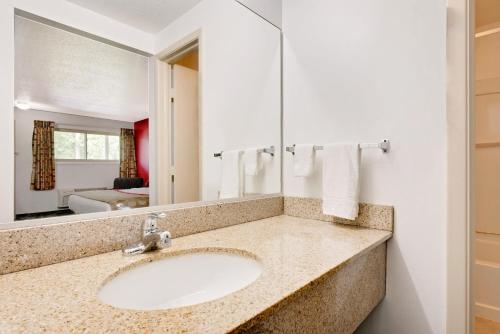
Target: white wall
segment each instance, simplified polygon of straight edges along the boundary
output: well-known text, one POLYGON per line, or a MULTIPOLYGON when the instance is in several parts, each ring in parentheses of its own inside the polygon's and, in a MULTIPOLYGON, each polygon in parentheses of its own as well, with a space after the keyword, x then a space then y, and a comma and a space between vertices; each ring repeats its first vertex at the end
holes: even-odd
MULTIPOLYGON (((213 153, 223 150, 240 149, 255 147, 280 146, 280 31, 244 7, 232 0, 205 0, 170 25, 157 36, 156 45, 157 54, 162 52, 194 32, 201 29, 200 50, 201 110, 201 141, 203 192, 203 200, 215 200, 220 186, 221 160, 213 157, 213 153)), ((274 158, 266 157, 266 171, 258 180, 247 179, 247 192, 270 193, 280 192, 280 155, 278 151, 274 158)))
POLYGON ((0 193, 0 223, 13 221, 14 215, 14 178, 12 177, 14 174, 14 113, 12 112, 14 96, 14 15, 12 5, 8 2, 0 1, 0 42, 2 52, 0 52, 0 63, 2 67, 0 78, 0 130, 2 141, 2 145, 0 145, 0 175, 4 176, 0 193))
MULTIPOLYGON (((446 61, 445 54, 446 2, 431 0, 318 0, 314 1, 288 0, 283 3, 284 56, 284 144, 305 143, 319 144, 342 141, 370 142, 391 139, 392 150, 387 156, 376 150, 363 152, 361 180, 361 201, 370 203, 393 205, 395 209, 395 234, 388 247, 387 280, 387 295, 383 302, 360 328, 359 333, 445 333, 446 225, 446 125, 445 113, 446 61)), ((306 180, 295 178, 291 175, 291 155, 285 155, 284 189, 285 195, 321 197, 321 153, 318 153, 317 174, 306 180)))
POLYGON ((71 188, 112 187, 114 179, 119 176, 119 163, 104 162, 100 163, 82 162, 74 163, 56 162, 56 189, 48 191, 34 191, 30 190, 32 162, 32 146, 33 120, 53 121, 57 124, 68 126, 68 125, 91 130, 97 130, 101 129, 108 132, 112 131, 119 134, 119 128, 133 128, 133 123, 64 114, 33 110, 24 110, 15 109, 15 150, 16 154, 15 163, 15 210, 17 214, 52 211, 57 209, 57 189, 71 188))
MULTIPOLYGON (((0 2, 0 50, 0 62, 2 66, 2 73, 0 77, 0 124, 0 133, 2 133, 2 144, 0 150, 0 174, 9 176, 14 174, 14 113, 11 112, 14 99, 14 9, 17 8, 95 35, 146 52, 153 53, 154 36, 140 31, 108 18, 62 0, 6 0, 0 2)), ((2 182, 2 190, 0 194, 0 223, 12 221, 14 216, 14 177, 5 177, 2 182)))

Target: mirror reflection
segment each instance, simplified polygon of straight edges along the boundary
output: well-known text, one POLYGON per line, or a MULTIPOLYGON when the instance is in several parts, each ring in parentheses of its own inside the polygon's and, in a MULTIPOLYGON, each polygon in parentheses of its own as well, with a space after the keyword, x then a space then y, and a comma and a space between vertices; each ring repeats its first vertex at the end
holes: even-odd
POLYGON ((234 0, 209 1, 194 1, 175 17, 148 29, 155 42, 153 50, 139 50, 23 12, 16 12, 15 23, 15 220, 23 220, 133 209, 154 205, 161 205, 242 197, 281 192, 281 135, 280 30, 234 0))

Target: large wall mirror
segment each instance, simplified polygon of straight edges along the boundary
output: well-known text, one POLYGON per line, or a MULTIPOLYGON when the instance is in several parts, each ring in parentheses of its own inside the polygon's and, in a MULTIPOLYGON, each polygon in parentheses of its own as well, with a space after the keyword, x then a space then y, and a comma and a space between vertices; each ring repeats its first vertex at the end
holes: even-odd
POLYGON ((181 5, 176 1, 166 1, 157 8, 147 8, 158 15, 135 12, 132 7, 118 11, 113 10, 114 1, 67 0, 73 4, 141 30, 152 38, 152 48, 145 50, 113 41, 24 10, 15 10, 15 68, 14 127, 15 139, 14 206, 13 219, 20 223, 34 219, 62 217, 66 220, 77 220, 80 214, 106 214, 153 206, 244 197, 281 192, 281 33, 276 23, 251 5, 233 0, 186 1, 181 5))

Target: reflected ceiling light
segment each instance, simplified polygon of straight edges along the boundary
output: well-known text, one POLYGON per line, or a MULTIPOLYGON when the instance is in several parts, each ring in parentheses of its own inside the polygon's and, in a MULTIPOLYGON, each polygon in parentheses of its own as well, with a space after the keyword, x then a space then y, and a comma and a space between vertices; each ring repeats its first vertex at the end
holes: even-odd
POLYGON ((19 109, 23 110, 27 110, 31 109, 31 105, 29 101, 16 100, 14 103, 15 106, 19 109))

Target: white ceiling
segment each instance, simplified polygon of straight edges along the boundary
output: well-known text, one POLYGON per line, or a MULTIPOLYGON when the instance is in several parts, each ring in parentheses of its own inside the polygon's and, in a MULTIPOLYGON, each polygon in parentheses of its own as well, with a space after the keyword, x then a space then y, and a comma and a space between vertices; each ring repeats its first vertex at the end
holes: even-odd
POLYGON ((282 27, 282 0, 235 0, 238 2, 247 7, 273 24, 281 29, 282 27))
POLYGON ((150 33, 156 33, 162 30, 172 22, 197 4, 202 0, 65 0, 97 13, 106 16, 143 31, 150 33))
POLYGON ((15 99, 23 101, 30 101, 33 109, 134 122, 148 117, 148 59, 141 55, 115 47, 75 34, 20 17, 15 18, 15 99))

